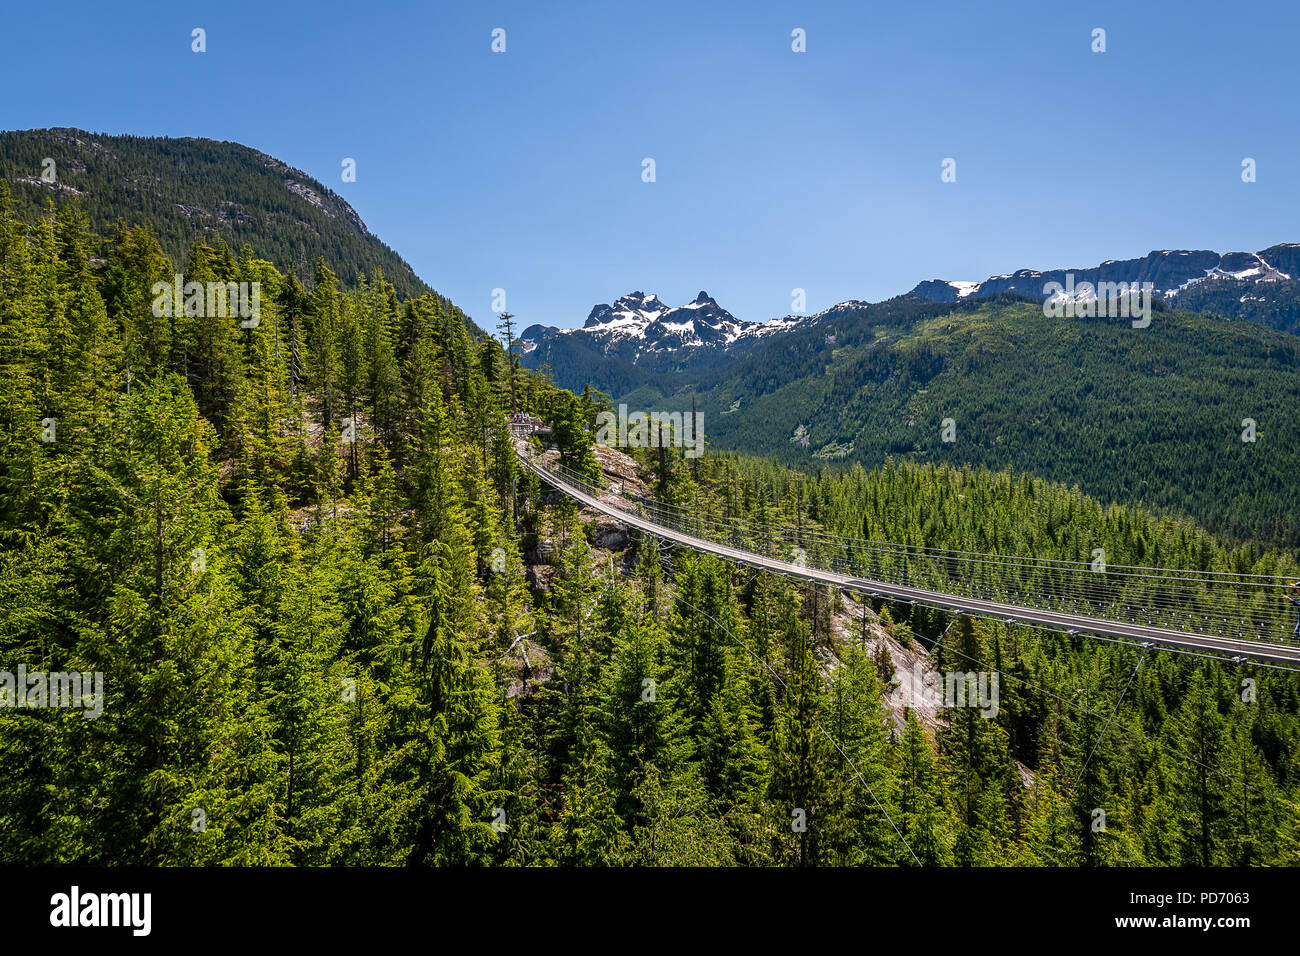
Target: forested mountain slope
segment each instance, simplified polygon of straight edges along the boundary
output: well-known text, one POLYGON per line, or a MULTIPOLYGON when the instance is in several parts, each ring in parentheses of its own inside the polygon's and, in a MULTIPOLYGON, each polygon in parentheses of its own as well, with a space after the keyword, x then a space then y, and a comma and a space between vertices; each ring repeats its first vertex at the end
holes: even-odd
POLYGON ((1133 503, 1186 516, 1241 540, 1258 539, 1294 549, 1300 541, 1300 420, 1300 339, 1256 325, 1173 311, 1156 311, 1148 328, 1133 328, 1128 319, 1047 318, 1040 307, 1012 295, 988 301, 938 305, 909 297, 851 311, 824 326, 791 333, 761 347, 705 380, 677 381, 675 396, 642 389, 625 397, 634 406, 690 409, 692 398, 705 414, 705 431, 714 447, 777 456, 785 462, 856 461, 872 467, 893 457, 1022 471, 1079 487, 1104 500, 1133 503))
MULTIPOLYGON (((1300 687, 1294 674, 1152 653, 1122 698, 1141 651, 907 608, 838 606, 837 596, 688 554, 669 554, 595 522, 518 470, 505 422, 515 404, 553 423, 555 445, 568 466, 598 473, 590 432, 599 405, 512 370, 496 342, 477 338, 433 295, 405 298, 374 276, 347 290, 321 261, 303 286, 271 263, 200 242, 173 263, 143 227, 102 242, 74 204, 53 217, 17 218, 0 184, 0 671, 101 673, 102 714, 32 704, 0 708, 0 861, 19 863, 325 865, 1291 864, 1300 863, 1300 687), (929 731, 912 712, 896 727, 886 632, 932 666, 1002 674, 998 713, 946 706, 929 731), (262 283, 260 321, 196 314, 154 315, 152 284, 180 269, 197 281, 262 283)), ((1227 546, 1199 529, 1026 478, 908 464, 811 476, 752 460, 685 460, 668 453, 637 452, 654 492, 685 507, 896 538, 1068 556, 1100 540, 1121 560, 1294 574, 1290 558, 1227 546)))
POLYGON ((913 288, 912 294, 936 301, 982 298, 1012 292, 1042 301, 1049 283, 1072 290, 1087 283, 1089 290, 1101 283, 1150 284, 1155 295, 1179 309, 1245 319, 1295 334, 1300 326, 1300 244, 1282 243, 1256 252, 1231 252, 1223 254, 1207 250, 1156 250, 1139 259, 1109 260, 1093 267, 1040 271, 1026 268, 978 282, 925 281, 913 288))
MULTIPOLYGON (((1131 649, 1014 626, 957 619, 936 609, 875 601, 880 621, 897 640, 931 650, 930 665, 939 671, 997 670, 1003 695, 996 720, 978 720, 971 708, 947 709, 932 752, 913 716, 891 743, 894 772, 870 771, 895 792, 906 842, 924 864, 949 863, 1079 865, 1158 862, 1215 865, 1297 853, 1300 683, 1296 676, 1131 649), (1250 690, 1258 680, 1268 684, 1270 703, 1260 706, 1250 690), (1104 830, 1096 830, 1099 808, 1105 813, 1104 830), (1268 816, 1269 837, 1255 826, 1268 816)), ((1101 502, 1039 479, 931 464, 892 463, 879 470, 819 468, 812 476, 750 457, 705 459, 687 466, 639 451, 656 493, 693 514, 722 516, 919 546, 1079 561, 1100 545, 1119 564, 1300 576, 1294 556, 1228 547, 1192 524, 1101 502)), ((797 588, 814 647, 834 654, 827 700, 835 710, 860 652, 840 642, 841 622, 836 619, 837 598, 821 588, 797 588)), ((743 614, 748 615, 747 647, 768 647, 767 577, 741 570, 743 614)), ((874 641, 867 644, 878 679, 891 689, 904 679, 874 641)), ((846 755, 857 767, 875 767, 875 748, 871 743, 846 755)), ((802 799, 816 800, 812 785, 799 791, 802 799)))
POLYGON ((0 132, 0 175, 9 185, 19 214, 29 218, 43 210, 48 199, 59 206, 75 197, 83 206, 94 230, 108 236, 118 221, 151 226, 165 253, 178 263, 195 240, 220 238, 237 251, 248 242, 257 256, 273 261, 305 281, 319 256, 347 283, 379 268, 401 296, 419 295, 431 290, 398 254, 372 234, 350 204, 317 180, 275 158, 240 144, 195 138, 145 137, 91 133, 78 129, 58 128, 0 132))

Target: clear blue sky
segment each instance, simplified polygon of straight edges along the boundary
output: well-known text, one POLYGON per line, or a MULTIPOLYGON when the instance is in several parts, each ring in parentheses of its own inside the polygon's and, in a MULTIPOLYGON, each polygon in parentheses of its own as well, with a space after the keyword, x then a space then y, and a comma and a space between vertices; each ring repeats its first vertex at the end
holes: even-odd
POLYGON ((1087 266, 1160 248, 1252 250, 1300 238, 1300 136, 1296 92, 1300 8, 1288 3, 887 3, 541 3, 331 2, 87 3, 7 5, 0 128, 75 126, 101 132, 227 138, 264 150, 330 184, 425 279, 489 328, 492 288, 506 288, 509 308, 526 324, 580 325, 592 305, 638 288, 679 305, 704 288, 741 319, 762 320, 789 312, 791 288, 806 288, 809 312, 848 298, 885 299, 926 278, 977 279, 1019 268, 1087 266), (940 183, 940 163, 949 156, 957 161, 957 183, 940 183), (192 54, 190 30, 206 28, 208 53, 192 54), (1241 160, 1257 159, 1258 182, 1241 183, 1241 160), (1090 52, 1093 27, 1107 30, 1107 53, 1090 52), (339 180, 343 157, 357 159, 357 182, 339 180), (491 53, 491 30, 506 29, 507 52, 491 53), (807 53, 791 52, 791 30, 806 30, 807 53), (658 164, 655 184, 640 180, 644 156, 658 164))

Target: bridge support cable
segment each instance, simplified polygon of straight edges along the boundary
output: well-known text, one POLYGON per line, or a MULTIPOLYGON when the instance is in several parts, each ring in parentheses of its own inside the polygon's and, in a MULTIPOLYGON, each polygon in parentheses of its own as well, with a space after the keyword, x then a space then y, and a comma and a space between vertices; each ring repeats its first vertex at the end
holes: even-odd
POLYGON ((1236 658, 1289 669, 1300 666, 1300 646, 1291 641, 1289 608, 1279 590, 1290 581, 1277 576, 1110 565, 1095 569, 1089 563, 988 554, 840 538, 816 530, 781 527, 719 517, 651 499, 637 499, 599 485, 559 463, 533 454, 524 441, 516 444, 521 463, 549 485, 590 508, 670 542, 762 570, 867 593, 876 598, 926 605, 943 610, 1142 645, 1147 643, 1205 656, 1236 658))
MULTIPOLYGON (((889 813, 858 769, 857 765, 836 739, 830 734, 816 717, 810 715, 813 724, 850 767, 854 775, 864 788, 887 821, 917 866, 923 866, 919 858, 889 813)), ((784 690, 788 689, 786 682, 771 665, 742 641, 728 628, 711 615, 696 606, 679 595, 676 599, 693 611, 707 618, 716 626, 729 635, 732 640, 758 662, 780 686, 784 690)))
MULTIPOLYGON (((1243 777, 1229 774, 1208 765, 1187 754, 1164 743, 1158 734, 1147 735, 1141 731, 1132 731, 1140 742, 1153 744, 1166 754, 1187 762, 1211 774, 1271 801, 1300 817, 1300 806, 1251 784, 1243 777)), ((1081 714, 1096 718, 1103 718, 1104 714, 1090 709, 1070 698, 1064 697, 1038 685, 1020 676, 1000 669, 955 647, 947 647, 944 652, 954 654, 982 668, 991 674, 998 674, 1000 679, 1012 680, 1081 714)), ((1144 659, 1149 650, 1159 649, 1149 645, 1138 646, 1144 659)), ((1117 726, 1122 730, 1128 730, 1122 720, 1117 726)), ((1136 666, 1129 680, 1130 685, 1137 670, 1136 666)), ((1118 700, 1114 712, 1118 713, 1119 705, 1118 700)))
POLYGON ((1123 701, 1129 689, 1137 675, 1150 649, 1149 645, 1144 648, 1115 704, 1111 713, 1100 729, 1070 788, 1072 791, 1076 788, 1092 758, 1100 745, 1110 725, 1118 714, 1123 701))

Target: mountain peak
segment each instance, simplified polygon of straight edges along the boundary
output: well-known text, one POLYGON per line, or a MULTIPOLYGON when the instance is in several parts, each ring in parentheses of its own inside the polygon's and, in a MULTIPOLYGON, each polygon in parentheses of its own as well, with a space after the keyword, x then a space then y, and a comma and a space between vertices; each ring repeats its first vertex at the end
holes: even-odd
POLYGON ((692 301, 680 307, 670 308, 653 293, 636 290, 619 297, 611 304, 602 303, 594 306, 581 329, 539 331, 538 342, 546 335, 563 336, 578 334, 585 337, 603 354, 625 353, 634 364, 642 354, 665 353, 681 348, 724 347, 740 338, 752 333, 758 324, 739 320, 723 308, 705 291, 701 290, 692 301))
POLYGON ((636 306, 640 308, 667 308, 658 298, 656 294, 652 293, 647 294, 639 290, 627 294, 619 298, 616 303, 622 303, 636 306))
POLYGON ((1094 267, 1043 271, 1020 269, 1008 274, 993 276, 982 282, 963 282, 928 280, 917 285, 910 294, 938 302, 950 302, 1011 292, 1032 296, 1043 296, 1046 283, 1068 284, 1068 275, 1077 284, 1106 282, 1151 283, 1155 291, 1170 299, 1194 290, 1201 296, 1226 283, 1271 284, 1300 277, 1300 257, 1294 245, 1279 244, 1257 253, 1233 252, 1222 254, 1209 250, 1156 250, 1141 258, 1125 260, 1107 260, 1094 267))
POLYGON ((636 332, 656 320, 669 310, 653 293, 647 295, 639 290, 620 297, 611 305, 602 303, 593 307, 583 327, 588 330, 602 329, 609 330, 617 329, 624 332, 636 332))

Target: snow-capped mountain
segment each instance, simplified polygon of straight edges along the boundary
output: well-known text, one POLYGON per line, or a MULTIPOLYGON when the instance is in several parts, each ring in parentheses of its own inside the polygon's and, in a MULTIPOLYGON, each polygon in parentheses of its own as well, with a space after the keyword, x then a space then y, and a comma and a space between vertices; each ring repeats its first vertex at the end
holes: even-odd
POLYGON ((846 303, 814 315, 788 315, 760 323, 736 318, 704 290, 684 306, 670 307, 655 295, 637 291, 620 297, 612 304, 596 304, 581 328, 565 329, 534 324, 524 329, 516 343, 524 366, 532 368, 549 367, 557 383, 579 390, 588 381, 609 392, 624 394, 645 383, 663 384, 664 377, 680 373, 703 374, 747 353, 762 343, 825 320, 835 312, 854 303, 846 303))
MULTIPOLYGON (((523 331, 517 343, 525 367, 549 367, 556 383, 579 391, 587 382, 613 395, 627 395, 642 387, 660 391, 687 381, 706 382, 734 363, 782 363, 843 346, 864 323, 892 327, 911 321, 906 303, 922 299, 937 303, 966 303, 1007 292, 1043 299, 1048 282, 1076 290, 1084 283, 1152 283, 1155 293, 1173 308, 1242 319, 1300 335, 1300 244, 1279 244, 1255 253, 1219 253, 1203 250, 1161 250, 1138 259, 1107 261, 1091 268, 1042 271, 1024 269, 978 282, 931 280, 920 283, 910 293, 878 304, 849 299, 813 315, 788 315, 759 323, 736 318, 703 290, 688 304, 671 308, 655 295, 637 291, 592 308, 583 326, 572 330, 532 324, 523 331)), ((1081 289, 1074 296, 1085 299, 1094 294, 1081 289)))
POLYGON ((1194 290, 1196 299, 1203 300, 1207 295, 1242 286, 1259 286, 1264 292, 1295 291, 1280 284, 1300 280, 1300 244, 1279 244, 1256 253, 1238 252, 1223 254, 1205 250, 1156 250, 1141 259, 1109 260, 1091 268, 1061 269, 1044 272, 1026 269, 976 282, 933 280, 922 282, 911 293, 935 302, 951 302, 1009 292, 1041 297, 1046 284, 1054 282, 1065 286, 1067 274, 1072 275, 1074 284, 1107 282, 1152 283, 1154 290, 1177 307, 1197 309, 1198 305, 1185 301, 1194 290))
POLYGON ((525 328, 519 339, 520 352, 525 355, 554 348, 560 342, 578 343, 605 356, 617 355, 638 364, 650 357, 667 353, 679 355, 690 350, 724 350, 739 343, 777 333, 817 320, 818 316, 790 315, 762 323, 740 320, 723 308, 704 290, 690 302, 677 308, 669 307, 655 295, 637 291, 621 297, 612 304, 598 304, 591 311, 581 329, 565 329, 536 325, 525 328))

